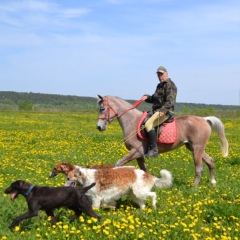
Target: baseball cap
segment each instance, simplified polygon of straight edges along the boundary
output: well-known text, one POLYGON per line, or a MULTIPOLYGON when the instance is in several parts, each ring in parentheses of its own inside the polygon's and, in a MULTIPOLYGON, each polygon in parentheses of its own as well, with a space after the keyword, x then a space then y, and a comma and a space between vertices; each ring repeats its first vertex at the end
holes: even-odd
POLYGON ((167 72, 167 69, 165 67, 161 66, 157 69, 157 74, 159 72, 163 73, 167 72))

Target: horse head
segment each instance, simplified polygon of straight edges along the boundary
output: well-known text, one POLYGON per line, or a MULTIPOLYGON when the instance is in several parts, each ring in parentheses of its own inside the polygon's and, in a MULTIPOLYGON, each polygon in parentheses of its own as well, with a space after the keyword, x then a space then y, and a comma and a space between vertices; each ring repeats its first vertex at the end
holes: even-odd
POLYGON ((113 119, 118 117, 118 115, 115 109, 110 105, 109 100, 107 96, 103 97, 99 95, 97 95, 98 97, 98 103, 97 101, 98 107, 98 120, 96 128, 100 131, 102 131, 106 130, 108 124, 110 124, 113 119))

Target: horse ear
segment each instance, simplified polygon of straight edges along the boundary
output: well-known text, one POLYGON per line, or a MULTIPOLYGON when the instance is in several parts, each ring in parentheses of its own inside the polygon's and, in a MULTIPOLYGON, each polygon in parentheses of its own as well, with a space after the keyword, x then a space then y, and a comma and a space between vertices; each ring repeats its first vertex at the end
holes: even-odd
POLYGON ((97 95, 99 99, 99 100, 103 100, 103 97, 101 95, 97 95))

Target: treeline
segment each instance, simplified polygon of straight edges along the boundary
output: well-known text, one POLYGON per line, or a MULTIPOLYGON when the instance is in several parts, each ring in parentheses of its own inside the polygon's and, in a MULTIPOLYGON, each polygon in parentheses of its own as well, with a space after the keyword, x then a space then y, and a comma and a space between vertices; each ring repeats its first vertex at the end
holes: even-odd
MULTIPOLYGON (((5 110, 20 111, 18 110, 29 111, 64 111, 87 112, 96 112, 97 106, 97 102, 96 98, 92 97, 86 97, 67 95, 49 94, 20 92, 6 91, 0 91, 0 110, 4 111, 5 110)), ((209 105, 205 104, 183 103, 176 103, 176 107, 175 111, 177 115, 183 115, 190 114, 202 116, 210 115, 223 116, 229 116, 240 117, 240 106, 224 105, 209 105)), ((143 111, 144 110, 148 111, 151 110, 151 105, 144 102, 139 105, 138 109, 143 111)), ((137 100, 126 100, 132 103, 137 100)))
POLYGON ((85 111, 97 108, 96 99, 91 97, 83 97, 67 95, 49 94, 36 93, 28 92, 30 93, 24 92, 0 91, 0 110, 21 110, 44 111, 85 111))

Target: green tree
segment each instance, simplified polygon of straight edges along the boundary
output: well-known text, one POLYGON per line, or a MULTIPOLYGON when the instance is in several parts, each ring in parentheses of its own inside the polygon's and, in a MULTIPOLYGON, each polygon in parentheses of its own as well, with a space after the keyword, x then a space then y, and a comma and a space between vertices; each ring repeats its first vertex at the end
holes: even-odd
POLYGON ((19 105, 18 106, 18 110, 21 111, 32 111, 33 107, 33 103, 28 101, 20 101, 19 105))

